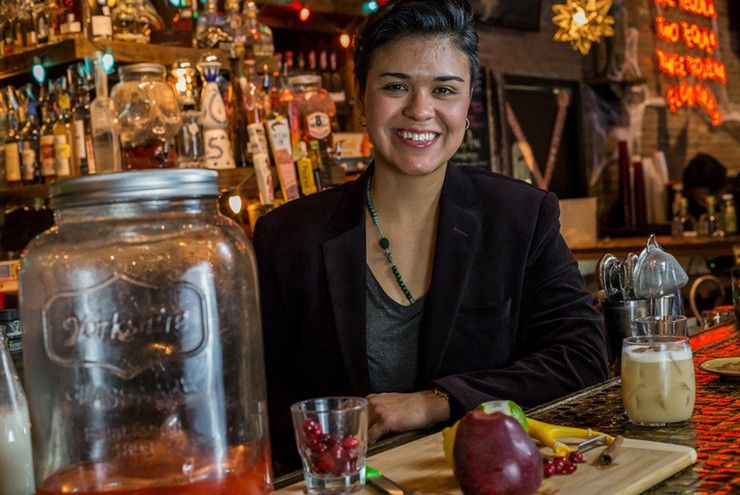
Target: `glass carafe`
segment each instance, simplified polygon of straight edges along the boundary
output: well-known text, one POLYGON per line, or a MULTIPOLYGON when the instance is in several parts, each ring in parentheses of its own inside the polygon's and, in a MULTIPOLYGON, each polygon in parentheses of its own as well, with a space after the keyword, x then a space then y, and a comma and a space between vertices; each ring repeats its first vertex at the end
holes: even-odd
POLYGON ((38 495, 114 493, 118 495, 270 493, 271 479, 265 383, 255 261, 251 245, 239 226, 217 213, 218 183, 215 171, 190 169, 136 171, 85 177, 54 182, 49 190, 57 224, 29 244, 20 275, 21 318, 24 323, 24 361, 33 430, 38 495))

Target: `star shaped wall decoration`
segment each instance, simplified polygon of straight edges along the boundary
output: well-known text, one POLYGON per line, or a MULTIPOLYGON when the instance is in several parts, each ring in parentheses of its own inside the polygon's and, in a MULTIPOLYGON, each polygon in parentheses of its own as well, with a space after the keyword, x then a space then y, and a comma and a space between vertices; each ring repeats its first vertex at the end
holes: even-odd
POLYGON ((614 32, 613 26, 614 20, 608 13, 612 5, 612 0, 567 0, 566 4, 556 4, 551 7, 554 13, 553 22, 559 28, 552 39, 561 42, 570 42, 573 48, 585 56, 590 49, 591 44, 600 42, 602 38, 613 36, 614 32))

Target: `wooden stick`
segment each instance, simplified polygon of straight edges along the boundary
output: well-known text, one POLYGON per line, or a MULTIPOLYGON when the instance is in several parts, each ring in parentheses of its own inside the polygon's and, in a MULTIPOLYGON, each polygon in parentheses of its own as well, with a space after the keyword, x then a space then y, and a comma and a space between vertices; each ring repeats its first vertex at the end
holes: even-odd
POLYGON ((618 454, 624 439, 621 435, 616 435, 614 439, 611 444, 608 445, 600 455, 599 458, 600 464, 607 465, 612 463, 618 454))

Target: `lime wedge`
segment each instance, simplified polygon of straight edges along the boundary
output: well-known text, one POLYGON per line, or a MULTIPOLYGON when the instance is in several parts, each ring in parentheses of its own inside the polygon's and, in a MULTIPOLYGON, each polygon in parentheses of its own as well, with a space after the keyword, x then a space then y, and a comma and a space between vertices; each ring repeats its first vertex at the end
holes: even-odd
POLYGON ((521 407, 513 401, 507 400, 495 400, 493 401, 488 401, 480 404, 476 409, 484 412, 487 414, 491 414, 498 412, 505 414, 514 418, 521 425, 525 432, 529 430, 527 419, 521 407))

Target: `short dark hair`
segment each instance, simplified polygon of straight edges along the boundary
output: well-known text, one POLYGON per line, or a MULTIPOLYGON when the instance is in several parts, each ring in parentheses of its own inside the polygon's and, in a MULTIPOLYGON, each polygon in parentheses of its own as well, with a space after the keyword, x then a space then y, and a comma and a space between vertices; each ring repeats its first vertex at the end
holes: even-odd
POLYGON ((705 187, 715 194, 728 184, 727 175, 727 169, 721 162, 709 154, 703 153, 697 153, 688 163, 683 172, 682 180, 685 190, 694 190, 701 187, 705 187))
POLYGON ((466 0, 391 0, 375 12, 368 16, 355 39, 354 71, 361 99, 366 86, 368 70, 375 52, 378 48, 390 42, 409 36, 449 36, 458 49, 467 55, 470 67, 471 87, 476 83, 480 69, 479 42, 472 15, 472 11, 466 0))

